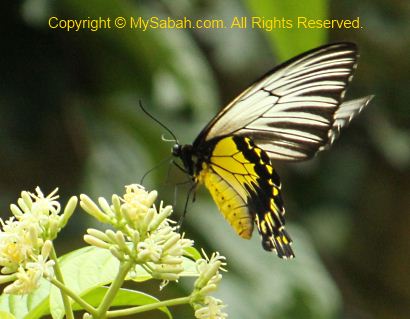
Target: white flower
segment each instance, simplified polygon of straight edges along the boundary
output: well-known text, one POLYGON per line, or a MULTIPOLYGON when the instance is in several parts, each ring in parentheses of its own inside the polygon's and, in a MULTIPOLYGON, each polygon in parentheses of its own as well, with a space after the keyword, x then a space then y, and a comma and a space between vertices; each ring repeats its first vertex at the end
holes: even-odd
POLYGON ((100 208, 87 195, 82 195, 80 204, 86 211, 100 220, 105 220, 119 230, 115 233, 109 229, 104 232, 91 229, 84 238, 90 244, 102 248, 109 249, 114 256, 120 260, 133 260, 136 265, 141 265, 155 278, 166 280, 179 280, 179 275, 183 270, 183 257, 186 248, 193 245, 193 241, 186 239, 176 231, 176 227, 172 226, 174 222, 168 219, 173 210, 171 206, 163 206, 162 201, 158 207, 153 204, 158 195, 156 191, 147 192, 140 184, 127 185, 125 193, 122 198, 114 194, 111 206, 103 197, 99 199, 100 208))
POLYGON ((203 251, 205 258, 197 260, 196 264, 199 275, 194 284, 194 290, 191 296, 191 303, 195 310, 195 316, 199 319, 223 319, 227 317, 227 314, 221 311, 225 306, 220 300, 208 295, 210 293, 216 290, 223 276, 219 272, 219 270, 225 270, 222 267, 226 265, 225 261, 225 257, 216 252, 209 259, 203 251))
POLYGON ((35 260, 33 262, 29 262, 25 265, 28 270, 32 270, 31 269, 35 271, 39 274, 39 277, 43 277, 43 276, 49 279, 51 279, 54 275, 54 268, 55 262, 52 260, 48 260, 50 252, 52 248, 52 244, 50 240, 46 241, 42 248, 41 254, 36 257, 32 258, 35 260))
POLYGON ((132 184, 126 186, 126 194, 124 194, 123 199, 124 202, 131 206, 135 206, 135 208, 142 208, 146 211, 152 206, 156 199, 158 194, 155 190, 148 193, 143 186, 138 184, 132 184))
POLYGON ((23 221, 17 221, 12 218, 5 222, 1 221, 3 230, 0 230, 0 266, 3 266, 2 273, 8 273, 16 271, 20 265, 26 263, 32 255, 36 255, 40 245, 43 242, 36 237, 36 225, 30 225, 23 221))
POLYGON ((11 284, 4 288, 4 293, 9 294, 28 294, 35 290, 38 286, 41 278, 41 273, 36 269, 24 269, 23 267, 19 267, 18 271, 16 274, 16 280, 11 284))
POLYGON ((199 259, 196 263, 199 276, 194 285, 195 289, 202 295, 206 295, 213 291, 217 289, 218 285, 222 278, 222 276, 219 272, 219 270, 226 270, 221 267, 226 265, 225 261, 225 257, 216 252, 212 254, 211 258, 208 258, 205 254, 205 259, 199 259))
POLYGON ((27 263, 26 267, 28 270, 32 270, 37 272, 39 276, 40 277, 44 277, 43 276, 49 279, 50 279, 54 276, 54 272, 53 267, 56 263, 52 260, 48 260, 46 259, 41 255, 39 255, 36 261, 27 263))
POLYGON ((195 317, 198 319, 223 319, 228 317, 227 313, 222 312, 222 309, 226 307, 221 300, 215 298, 210 296, 208 296, 204 299, 202 307, 198 308, 195 312, 195 317))
POLYGON ((18 205, 12 204, 10 208, 14 216, 6 221, 0 220, 0 260, 1 274, 6 275, 1 277, 3 282, 15 281, 4 289, 4 293, 21 294, 25 294, 29 293, 38 287, 40 279, 44 277, 49 278, 54 277, 54 261, 49 260, 49 255, 52 248, 52 244, 51 240, 55 238, 60 230, 65 224, 73 212, 77 203, 76 197, 72 197, 66 206, 63 214, 60 214, 61 208, 60 203, 57 201, 58 195, 55 195, 58 189, 55 189, 52 193, 45 197, 38 186, 35 194, 24 191, 21 193, 21 197, 16 201, 18 205))
POLYGON ((55 188, 50 194, 45 197, 44 196, 39 187, 36 187, 36 194, 30 193, 29 194, 30 196, 34 201, 31 208, 31 212, 36 215, 37 214, 43 214, 47 212, 50 214, 55 215, 59 213, 61 209, 60 203, 55 199, 59 199, 59 195, 55 195, 59 188, 55 188))
POLYGON ((74 196, 70 199, 65 209, 64 214, 60 214, 61 206, 57 200, 59 196, 55 194, 59 188, 54 189, 46 198, 38 186, 35 194, 24 191, 21 194, 21 198, 17 200, 18 205, 13 204, 9 207, 18 222, 28 225, 35 226, 38 237, 42 239, 54 239, 57 235, 57 234, 66 223, 68 219, 73 213, 77 203, 77 198, 74 196))
POLYGON ((156 199, 158 194, 156 190, 149 192, 146 191, 143 186, 136 184, 126 185, 126 192, 121 199, 123 203, 121 206, 121 211, 124 213, 126 218, 133 224, 134 228, 138 228, 135 226, 143 226, 143 224, 146 224, 145 218, 156 199))
POLYGON ((156 243, 154 239, 150 238, 146 238, 143 242, 139 242, 137 245, 137 249, 138 253, 137 258, 141 260, 148 261, 156 262, 160 259, 162 252, 162 247, 156 243))

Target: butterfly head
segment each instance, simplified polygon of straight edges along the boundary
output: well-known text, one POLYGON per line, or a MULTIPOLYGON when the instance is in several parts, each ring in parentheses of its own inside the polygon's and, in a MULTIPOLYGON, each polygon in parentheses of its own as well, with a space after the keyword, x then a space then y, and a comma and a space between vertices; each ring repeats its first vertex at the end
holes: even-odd
POLYGON ((172 150, 172 155, 178 158, 180 158, 184 166, 185 171, 190 175, 192 176, 194 172, 194 165, 192 157, 193 152, 192 149, 193 149, 192 145, 188 144, 182 145, 177 143, 173 145, 172 150))
POLYGON ((176 157, 180 158, 182 153, 182 145, 177 143, 173 145, 172 150, 172 155, 176 157))

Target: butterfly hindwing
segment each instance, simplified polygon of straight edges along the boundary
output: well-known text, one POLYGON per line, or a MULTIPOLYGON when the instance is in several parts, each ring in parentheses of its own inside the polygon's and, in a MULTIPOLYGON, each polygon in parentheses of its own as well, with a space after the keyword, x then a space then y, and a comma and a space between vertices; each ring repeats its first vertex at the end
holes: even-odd
POLYGON ((221 212, 237 233, 244 238, 250 238, 255 224, 262 238, 262 244, 265 250, 276 251, 280 258, 289 258, 294 256, 290 246, 291 240, 284 227, 284 208, 281 196, 279 178, 272 166, 268 155, 254 144, 251 139, 239 136, 229 136, 212 143, 209 159, 202 162, 200 172, 196 180, 205 184, 221 212))

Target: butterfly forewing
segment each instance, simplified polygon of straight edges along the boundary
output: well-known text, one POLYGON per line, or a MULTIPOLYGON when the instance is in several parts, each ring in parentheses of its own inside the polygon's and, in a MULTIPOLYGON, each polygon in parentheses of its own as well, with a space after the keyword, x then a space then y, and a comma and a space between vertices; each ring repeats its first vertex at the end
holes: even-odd
POLYGON ((256 82, 220 112, 203 131, 195 141, 194 145, 219 136, 235 134, 252 138, 255 143, 267 152, 271 159, 291 161, 302 160, 312 157, 329 141, 335 120, 335 112, 339 108, 347 85, 351 78, 356 65, 358 56, 356 46, 351 43, 338 43, 313 50, 299 56, 281 65, 273 70, 256 82))

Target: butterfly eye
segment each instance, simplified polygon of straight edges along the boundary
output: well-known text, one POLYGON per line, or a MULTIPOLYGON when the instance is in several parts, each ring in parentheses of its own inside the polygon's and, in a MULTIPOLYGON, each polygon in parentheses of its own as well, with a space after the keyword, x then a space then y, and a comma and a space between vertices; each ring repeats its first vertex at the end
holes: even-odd
POLYGON ((180 157, 181 155, 181 145, 179 144, 174 144, 172 148, 172 155, 176 157, 180 157))

